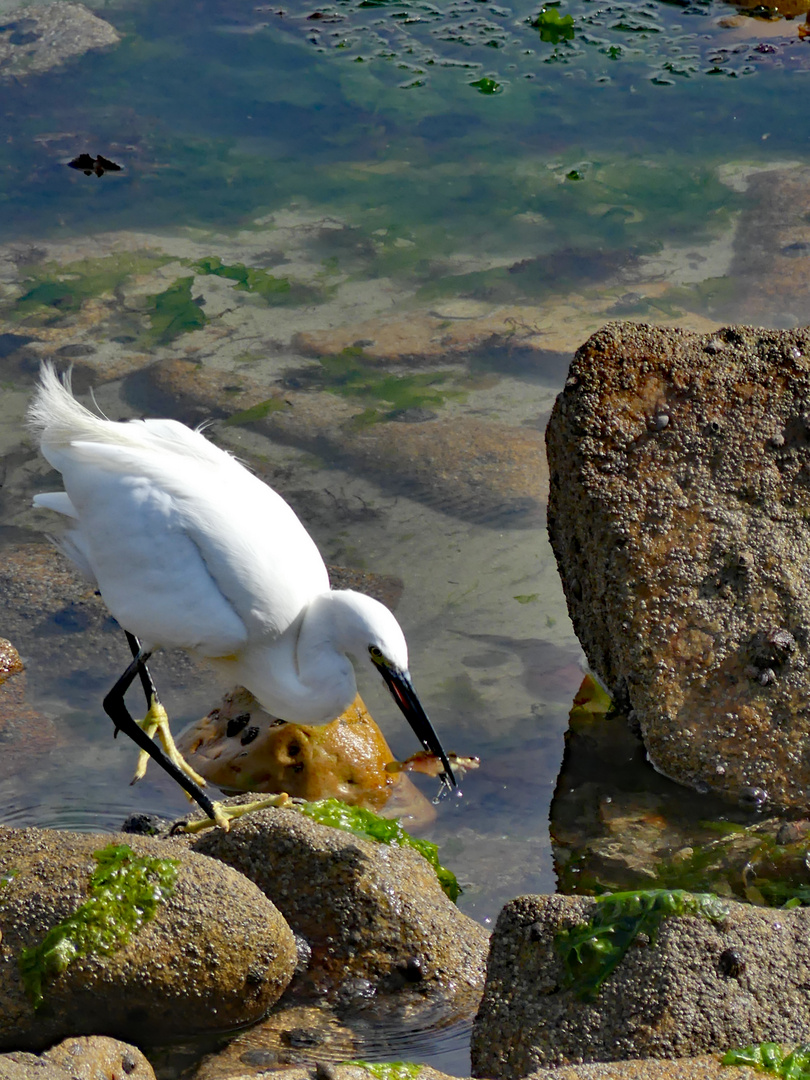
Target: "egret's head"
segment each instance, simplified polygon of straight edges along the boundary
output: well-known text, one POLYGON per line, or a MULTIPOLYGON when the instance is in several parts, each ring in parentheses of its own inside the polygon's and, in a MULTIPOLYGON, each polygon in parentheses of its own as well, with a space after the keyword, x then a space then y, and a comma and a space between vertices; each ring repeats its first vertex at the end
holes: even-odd
POLYGON ((405 716, 424 749, 441 759, 444 769, 442 779, 449 789, 457 785, 445 752, 427 715, 421 705, 411 682, 408 667, 408 651, 404 635, 395 617, 386 607, 370 597, 354 592, 340 593, 347 611, 351 611, 353 642, 350 651, 358 662, 363 652, 382 677, 398 706, 405 716))

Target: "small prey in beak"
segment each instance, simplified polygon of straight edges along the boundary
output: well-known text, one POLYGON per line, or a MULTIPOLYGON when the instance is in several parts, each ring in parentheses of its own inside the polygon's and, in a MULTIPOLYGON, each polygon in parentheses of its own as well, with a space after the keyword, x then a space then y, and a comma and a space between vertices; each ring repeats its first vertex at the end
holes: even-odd
POLYGON ((387 659, 377 647, 369 646, 369 653, 372 661, 382 676, 393 697, 424 749, 435 756, 441 761, 443 768, 440 778, 447 790, 451 791, 458 786, 447 755, 431 723, 418 698, 411 682, 409 673, 398 668, 387 659))

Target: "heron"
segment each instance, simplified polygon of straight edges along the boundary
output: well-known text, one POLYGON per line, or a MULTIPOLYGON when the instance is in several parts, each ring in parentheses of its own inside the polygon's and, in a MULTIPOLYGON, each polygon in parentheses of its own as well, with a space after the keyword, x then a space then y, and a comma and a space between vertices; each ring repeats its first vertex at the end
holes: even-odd
POLYGON ((393 614, 379 601, 353 590, 333 590, 319 549, 291 507, 275 490, 201 432, 170 418, 112 421, 87 409, 73 395, 69 371, 60 377, 52 364, 44 362, 27 418, 47 462, 61 474, 64 490, 36 494, 33 505, 59 513, 65 526, 54 542, 96 588, 126 635, 134 658, 103 700, 104 712, 141 748, 134 781, 143 776, 149 756, 175 779, 213 822, 225 830, 244 809, 214 803, 202 789, 205 782, 180 756, 146 662, 158 648, 181 648, 213 665, 225 684, 245 686, 270 714, 292 723, 321 724, 334 720, 351 704, 357 693, 355 665, 365 665, 379 673, 422 746, 440 761, 443 790, 457 787, 449 759, 412 685, 405 635, 393 614), (137 722, 127 710, 125 695, 137 677, 147 699, 146 717, 137 722))

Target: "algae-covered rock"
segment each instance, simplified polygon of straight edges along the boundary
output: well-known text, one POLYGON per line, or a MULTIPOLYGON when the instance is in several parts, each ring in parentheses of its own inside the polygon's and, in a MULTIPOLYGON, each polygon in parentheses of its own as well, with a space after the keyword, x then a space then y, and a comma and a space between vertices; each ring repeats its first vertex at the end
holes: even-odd
POLYGON ((574 626, 590 663, 620 703, 633 710, 653 765, 672 778, 737 802, 759 792, 775 806, 810 806, 810 664, 810 577, 807 572, 810 507, 810 333, 729 327, 711 336, 631 324, 611 324, 595 335, 578 350, 546 431, 551 480, 549 530, 574 626))
POLYGON ((330 999, 398 992, 426 1001, 430 998, 455 1001, 457 1011, 464 1012, 480 996, 488 935, 484 928, 462 913, 448 900, 430 863, 418 852, 395 844, 378 843, 316 822, 293 808, 257 811, 235 822, 227 835, 215 829, 190 841, 194 850, 225 861, 255 882, 284 915, 293 930, 307 941, 312 953, 306 974, 296 978, 295 990, 330 999))
POLYGON ((46 830, 1 828, 0 843, 0 1048, 38 1050, 65 1036, 104 1034, 133 1041, 177 1039, 199 1032, 226 1029, 258 1019, 280 995, 290 979, 296 960, 294 939, 282 916, 253 885, 224 865, 188 852, 180 844, 121 835, 82 835, 46 830))
POLYGON ((642 892, 591 899, 560 896, 524 896, 504 907, 493 934, 484 995, 472 1034, 473 1076, 511 1079, 530 1075, 540 1068, 581 1062, 690 1057, 766 1040, 790 1043, 805 1042, 810 1016, 806 987, 810 960, 810 909, 773 910, 687 893, 642 892))

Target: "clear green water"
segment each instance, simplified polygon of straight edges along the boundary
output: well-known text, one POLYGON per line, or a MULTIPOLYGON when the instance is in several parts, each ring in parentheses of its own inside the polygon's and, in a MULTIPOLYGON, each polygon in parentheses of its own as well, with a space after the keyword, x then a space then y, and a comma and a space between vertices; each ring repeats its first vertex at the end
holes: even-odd
MULTIPOLYGON (((3 84, 0 114, 0 422, 2 543, 32 542, 41 523, 28 510, 31 493, 54 484, 22 430, 22 416, 39 355, 88 356, 99 403, 110 416, 143 415, 155 406, 142 381, 108 370, 121 359, 132 372, 206 341, 195 355, 207 368, 254 376, 270 389, 330 390, 375 424, 421 402, 442 417, 496 421, 522 431, 542 431, 572 353, 601 321, 614 316, 683 323, 745 316, 747 297, 758 295, 748 170, 808 161, 810 46, 794 21, 753 21, 724 4, 565 0, 544 10, 531 0, 347 0, 269 4, 147 1, 96 8, 123 36, 117 48, 81 57, 50 73, 3 84), (467 353, 385 363, 378 382, 352 361, 330 368, 296 350, 297 331, 361 324, 370 317, 466 310, 482 313, 513 305, 541 321, 548 348, 521 348, 502 332, 467 353), (65 164, 81 152, 102 153, 125 166, 120 174, 86 177, 65 164), (67 287, 58 268, 76 256, 90 261, 67 287), (252 279, 216 268, 248 265, 261 273, 252 279), (236 326, 236 340, 195 337, 236 326), (327 223, 304 243, 300 231, 313 222, 327 223), (14 351, 31 337, 34 351, 14 351)), ((219 424, 211 434, 230 448, 260 463, 310 527, 328 561, 401 577, 405 588, 397 613, 408 635, 415 684, 448 749, 482 756, 482 769, 465 780, 463 799, 444 801, 430 835, 464 887, 460 907, 490 925, 505 899, 556 887, 547 823, 570 705, 581 678, 581 652, 571 630, 541 516, 525 521, 478 513, 448 488, 427 498, 325 449, 279 443, 257 427, 219 424)), ((62 741, 6 742, 0 793, 3 819, 18 823, 113 829, 129 811, 183 812, 184 797, 153 770, 138 788, 127 787, 135 751, 111 738, 100 700, 127 658, 110 625, 103 650, 82 648, 83 622, 72 608, 15 623, 33 705, 52 719, 62 741)), ((211 682, 168 656, 155 666, 164 697, 179 723, 206 713, 216 696, 211 682)), ((756 321, 789 326, 810 317, 807 288, 759 300, 756 321)), ((373 713, 403 757, 414 750, 381 687, 361 685, 373 713)), ((182 416, 181 403, 162 399, 162 410, 182 416)), ((806 242, 798 208, 796 242, 806 242)))

